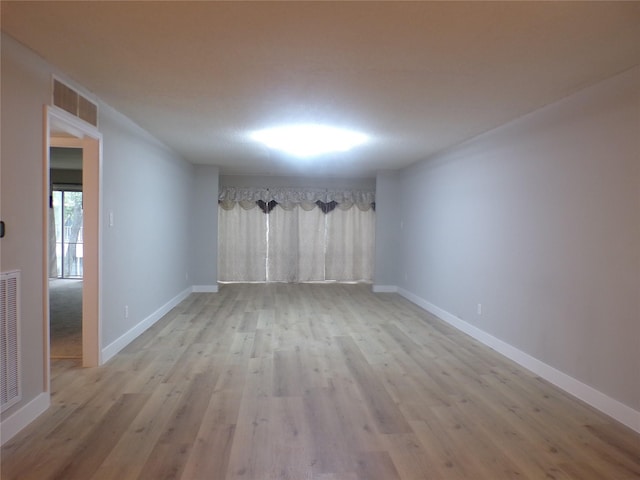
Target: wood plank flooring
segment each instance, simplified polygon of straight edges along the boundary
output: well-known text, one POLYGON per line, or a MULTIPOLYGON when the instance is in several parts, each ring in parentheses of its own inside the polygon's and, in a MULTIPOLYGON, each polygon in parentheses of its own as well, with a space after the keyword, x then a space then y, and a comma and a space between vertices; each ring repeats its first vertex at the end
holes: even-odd
POLYGON ((1 478, 25 480, 189 479, 238 480, 300 480, 537 479, 622 480, 640 479, 640 436, 566 394, 433 317, 396 294, 373 294, 367 285, 223 285, 219 294, 193 294, 102 368, 80 369, 73 361, 63 360, 53 363, 52 408, 2 448, 1 478))

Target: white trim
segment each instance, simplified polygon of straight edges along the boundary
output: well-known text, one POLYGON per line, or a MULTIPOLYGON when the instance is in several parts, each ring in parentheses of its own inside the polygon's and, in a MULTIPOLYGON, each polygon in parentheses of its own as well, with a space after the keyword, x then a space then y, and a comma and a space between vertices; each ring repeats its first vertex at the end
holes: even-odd
POLYGON ((187 288, 147 317, 106 347, 102 349, 102 360, 104 364, 135 339, 159 320, 173 308, 189 296, 192 290, 191 288, 187 288))
POLYGON ((44 392, 39 395, 2 421, 0 424, 0 445, 3 445, 14 437, 18 433, 29 424, 48 409, 50 405, 50 396, 48 392, 44 392))
POLYGON ((558 387, 618 421, 635 431, 640 433, 640 412, 620 402, 541 361, 501 340, 470 324, 408 291, 400 288, 397 293, 459 330, 465 333, 558 387))
POLYGON ((192 292, 197 293, 218 293, 218 286, 217 284, 215 285, 196 285, 192 286, 192 292))
POLYGON ((60 120, 66 123, 65 130, 69 133, 80 138, 86 135, 96 139, 102 139, 102 135, 97 127, 64 110, 56 105, 51 104, 46 106, 48 113, 60 120))
POLYGON ((397 293, 398 291, 398 287, 393 285, 373 285, 371 290, 375 293, 397 293))
POLYGON ((101 296, 100 292, 102 265, 101 259, 102 219, 102 140, 85 135, 83 139, 82 160, 83 192, 83 228, 84 252, 83 277, 82 308, 82 363, 84 367, 95 367, 101 365, 100 347, 101 343, 101 296))

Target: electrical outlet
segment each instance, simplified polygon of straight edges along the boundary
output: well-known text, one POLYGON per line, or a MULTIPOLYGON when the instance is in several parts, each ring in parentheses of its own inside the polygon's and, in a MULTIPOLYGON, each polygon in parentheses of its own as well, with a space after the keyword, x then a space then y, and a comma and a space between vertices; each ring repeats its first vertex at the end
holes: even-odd
POLYGON ((478 303, 477 306, 477 315, 482 315, 482 304, 478 303))
POLYGON ((124 309, 124 313, 125 319, 129 317, 129 310, 128 305, 125 305, 124 309))

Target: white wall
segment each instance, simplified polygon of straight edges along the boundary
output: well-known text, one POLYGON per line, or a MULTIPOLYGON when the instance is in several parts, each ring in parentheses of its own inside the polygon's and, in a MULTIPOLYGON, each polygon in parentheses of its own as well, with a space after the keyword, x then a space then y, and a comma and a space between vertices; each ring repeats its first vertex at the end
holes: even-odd
POLYGON ((375 190, 375 178, 346 178, 324 177, 306 177, 262 176, 240 175, 220 175, 220 187, 257 187, 272 188, 281 187, 302 188, 306 187, 311 188, 323 188, 375 190))
MULTIPOLYGON (((102 251, 102 343, 103 349, 178 297, 188 291, 190 283, 185 279, 190 263, 189 219, 194 179, 193 168, 123 116, 100 103, 99 129, 103 135, 103 189, 101 197, 104 215, 100 243, 102 251), (108 214, 114 212, 114 227, 108 227, 108 214), (129 318, 124 319, 124 305, 129 305, 129 318)), ((1 196, 0 213, 7 226, 7 236, 0 241, 0 266, 2 270, 17 269, 22 270, 22 401, 2 414, 3 428, 7 419, 27 409, 30 414, 37 410, 30 407, 36 399, 43 398, 45 390, 44 328, 43 283, 44 150, 43 105, 50 104, 51 74, 64 75, 3 33, 2 41, 1 142, 1 196)))
POLYGON ((100 109, 99 123, 103 138, 103 210, 105 221, 103 226, 102 303, 103 307, 102 344, 106 348, 141 322, 153 315, 161 306, 184 292, 191 284, 188 277, 190 264, 190 212, 194 182, 194 167, 182 160, 152 137, 121 115, 106 106, 100 109), (109 213, 113 213, 114 227, 108 227, 109 213), (125 306, 128 306, 129 317, 125 319, 125 306))
POLYGON ((42 393, 44 388, 43 321, 43 211, 44 198, 43 153, 43 105, 49 102, 50 77, 46 67, 26 50, 2 34, 1 43, 2 79, 1 83, 0 124, 1 139, 0 156, 1 183, 0 188, 0 214, 6 225, 6 236, 0 240, 0 267, 2 271, 20 269, 22 294, 21 302, 22 402, 2 414, 3 419, 42 393))
POLYGON ((397 171, 382 171, 377 174, 376 181, 376 239, 374 281, 373 289, 380 292, 389 291, 396 291, 400 276, 400 265, 401 253, 399 247, 401 239, 402 217, 398 213, 400 206, 400 177, 397 171))
MULTIPOLYGON (((635 68, 522 118, 402 172, 400 182, 404 228, 399 249, 402 253, 400 287, 408 294, 472 325, 635 411, 640 411, 640 182, 640 68, 635 68), (482 315, 477 315, 477 304, 482 303, 482 315)), ((640 429, 640 416, 636 416, 635 428, 640 429)))
POLYGON ((198 164, 195 168, 195 178, 193 202, 191 210, 191 237, 192 241, 191 260, 192 282, 196 291, 217 291, 218 215, 219 167, 198 164))

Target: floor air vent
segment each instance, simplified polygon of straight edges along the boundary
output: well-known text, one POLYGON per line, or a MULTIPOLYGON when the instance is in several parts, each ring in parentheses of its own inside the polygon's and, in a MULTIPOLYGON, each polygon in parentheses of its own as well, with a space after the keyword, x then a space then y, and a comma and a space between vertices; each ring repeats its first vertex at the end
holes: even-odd
POLYGON ((75 90, 56 79, 53 80, 53 104, 94 126, 97 126, 97 105, 88 99, 81 95, 75 90))
POLYGON ((21 397, 20 386, 19 324, 19 285, 20 275, 19 271, 12 271, 0 273, 0 387, 0 412, 19 401, 21 397))

